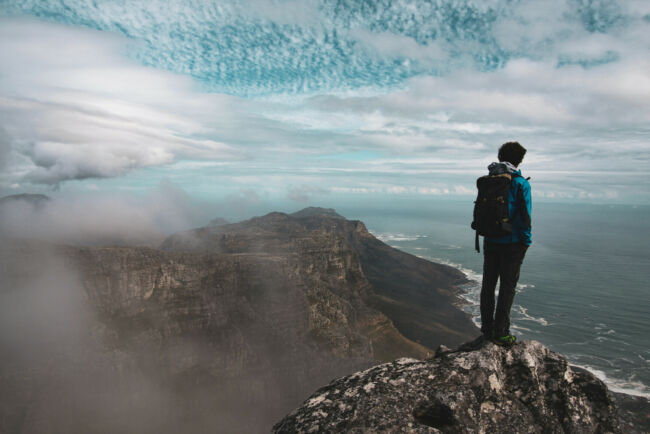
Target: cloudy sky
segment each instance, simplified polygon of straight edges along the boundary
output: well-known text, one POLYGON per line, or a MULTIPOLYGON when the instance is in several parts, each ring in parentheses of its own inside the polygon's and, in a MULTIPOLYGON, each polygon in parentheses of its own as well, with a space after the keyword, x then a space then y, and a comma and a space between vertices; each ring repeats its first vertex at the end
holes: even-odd
POLYGON ((471 198, 475 179, 494 158, 499 144, 518 139, 529 151, 522 167, 538 199, 650 204, 650 3, 646 0, 445 1, 389 0, 244 0, 232 1, 198 0, 97 1, 85 0, 0 0, 0 193, 148 191, 163 182, 177 186, 194 198, 264 198, 317 204, 361 196, 389 199, 401 195, 471 198))

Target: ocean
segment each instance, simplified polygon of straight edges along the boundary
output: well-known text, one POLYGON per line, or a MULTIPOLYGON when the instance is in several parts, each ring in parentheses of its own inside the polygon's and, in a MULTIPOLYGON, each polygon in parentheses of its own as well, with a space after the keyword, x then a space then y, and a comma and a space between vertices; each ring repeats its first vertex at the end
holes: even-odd
MULTIPOLYGON (((520 339, 534 339, 565 355, 572 364, 586 368, 605 381, 612 390, 650 397, 650 206, 547 203, 533 201, 533 244, 526 254, 512 311, 512 332, 520 339)), ((373 234, 391 246, 424 258, 456 267, 467 275, 471 282, 464 287, 467 311, 478 325, 482 256, 474 250, 474 232, 469 228, 474 200, 456 201, 427 199, 403 200, 386 204, 358 203, 336 208, 345 218, 362 220, 373 234)))

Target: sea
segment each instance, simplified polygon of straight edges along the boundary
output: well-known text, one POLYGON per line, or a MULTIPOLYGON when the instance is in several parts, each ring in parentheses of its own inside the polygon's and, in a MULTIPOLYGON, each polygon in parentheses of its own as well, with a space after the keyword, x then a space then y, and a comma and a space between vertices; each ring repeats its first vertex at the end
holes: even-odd
MULTIPOLYGON (((511 332, 521 340, 536 340, 561 353, 574 365, 586 368, 606 383, 612 390, 650 398, 650 206, 632 205, 534 202, 532 216, 533 245, 529 249, 523 264, 511 316, 512 321, 511 332)), ((391 246, 426 259, 455 267, 464 273, 471 282, 463 286, 464 308, 472 317, 476 324, 480 325, 479 299, 482 274, 482 254, 474 250, 474 233, 470 228, 473 200, 442 200, 418 198, 384 203, 358 203, 336 208, 345 218, 362 220, 371 233, 391 246)))

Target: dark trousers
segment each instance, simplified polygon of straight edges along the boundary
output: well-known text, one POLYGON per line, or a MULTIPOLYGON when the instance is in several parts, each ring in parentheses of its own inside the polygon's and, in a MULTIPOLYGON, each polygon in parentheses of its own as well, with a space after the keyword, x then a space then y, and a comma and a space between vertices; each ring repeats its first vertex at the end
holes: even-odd
POLYGON ((520 243, 511 243, 507 244, 484 242, 484 256, 483 277, 481 293, 481 330, 484 335, 498 337, 510 334, 510 311, 514 298, 516 286, 520 275, 520 268, 528 247, 520 243), (495 291, 497 280, 500 280, 498 300, 495 313, 495 291))

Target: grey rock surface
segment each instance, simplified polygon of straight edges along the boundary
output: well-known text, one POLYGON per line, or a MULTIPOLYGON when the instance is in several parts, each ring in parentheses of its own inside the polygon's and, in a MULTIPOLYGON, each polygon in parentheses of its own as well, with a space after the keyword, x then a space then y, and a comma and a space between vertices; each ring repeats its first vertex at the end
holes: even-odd
POLYGON ((424 361, 402 358, 334 381, 317 391, 298 408, 275 425, 272 432, 281 433, 342 432, 355 433, 369 432, 414 433, 621 433, 616 406, 605 384, 586 371, 573 370, 563 357, 535 341, 523 341, 508 349, 489 343, 475 347, 465 346, 466 351, 439 351, 435 357, 424 361))
POLYGON ((650 433, 650 399, 643 396, 635 396, 622 393, 612 393, 617 405, 619 417, 622 429, 626 434, 645 434, 650 433))

